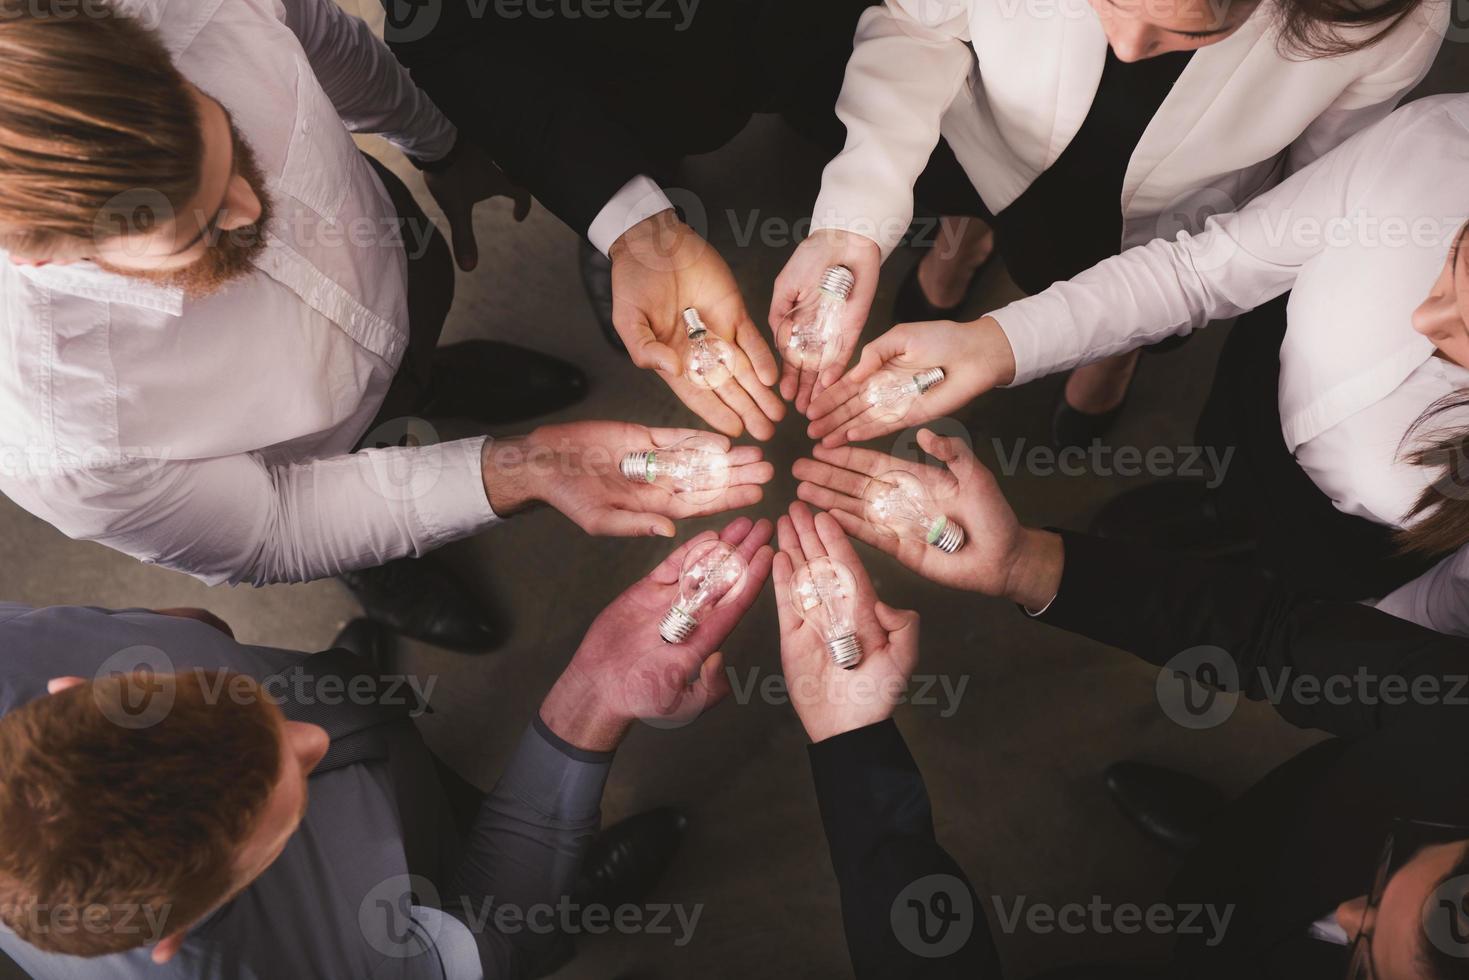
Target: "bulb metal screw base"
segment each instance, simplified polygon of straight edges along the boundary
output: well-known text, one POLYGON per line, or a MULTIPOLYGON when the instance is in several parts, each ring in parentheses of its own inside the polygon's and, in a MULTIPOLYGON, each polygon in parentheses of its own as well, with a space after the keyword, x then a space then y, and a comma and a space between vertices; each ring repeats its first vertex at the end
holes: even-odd
POLYGON ((951 519, 945 518, 942 526, 938 529, 936 534, 931 536, 929 543, 945 554, 953 554, 962 548, 966 540, 966 534, 963 528, 951 519))
POLYGON ((855 285, 855 276, 851 270, 844 266, 834 266, 825 270, 819 288, 843 300, 849 297, 855 285))
POLYGON ((836 666, 848 670, 853 669, 861 663, 863 656, 861 641, 855 634, 828 641, 827 646, 832 663, 836 666))
POLYGON ((657 456, 656 452, 650 451, 639 451, 625 454, 620 462, 620 471, 627 480, 637 483, 651 483, 653 478, 653 471, 657 456))
POLYGON ((697 339, 704 336, 709 331, 704 323, 700 314, 697 309, 691 307, 683 310, 682 317, 686 327, 687 334, 690 339, 697 339))
POLYGON ((672 644, 682 643, 698 628, 698 620, 676 606, 668 611, 660 622, 659 630, 661 638, 666 642, 672 644))
POLYGON ((945 380, 946 375, 943 369, 937 367, 924 370, 914 375, 913 380, 920 394, 925 393, 945 380))

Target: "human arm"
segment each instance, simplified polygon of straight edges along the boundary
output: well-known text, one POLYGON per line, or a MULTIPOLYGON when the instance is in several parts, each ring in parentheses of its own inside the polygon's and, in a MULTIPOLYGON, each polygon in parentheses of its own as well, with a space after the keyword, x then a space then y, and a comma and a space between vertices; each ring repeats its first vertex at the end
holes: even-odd
POLYGON ((964 873, 936 840, 928 795, 921 775, 893 719, 893 693, 908 684, 919 654, 919 616, 881 604, 854 550, 834 521, 797 503, 779 522, 781 551, 774 563, 783 668, 793 704, 812 742, 808 749, 819 804, 841 896, 845 932, 855 975, 863 980, 894 977, 955 978, 999 978, 999 966, 977 896, 964 873), (857 581, 857 612, 865 659, 853 671, 832 665, 822 638, 795 613, 789 593, 790 578, 802 563, 824 555, 849 567, 857 581))

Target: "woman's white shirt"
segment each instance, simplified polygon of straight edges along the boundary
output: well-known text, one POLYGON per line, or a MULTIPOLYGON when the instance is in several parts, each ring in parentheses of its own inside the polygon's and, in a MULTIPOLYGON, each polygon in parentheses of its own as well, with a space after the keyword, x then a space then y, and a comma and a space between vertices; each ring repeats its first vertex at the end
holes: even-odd
MULTIPOLYGON (((1072 280, 993 313, 1010 340, 1017 362, 1016 384, 1138 347, 1249 310, 1290 290, 1287 331, 1281 348, 1279 405, 1286 446, 1341 511, 1398 527, 1424 487, 1441 475, 1402 460, 1404 435, 1428 407, 1469 384, 1469 372, 1437 357, 1432 343, 1411 328, 1412 312, 1426 298, 1469 211, 1469 95, 1432 97, 1404 107, 1233 214, 1211 217, 1202 233, 1152 242, 1106 261, 1072 280)), ((1390 612, 1448 632, 1469 634, 1469 559, 1452 558, 1380 604, 1390 612)), ((1434 427, 1469 420, 1462 410, 1435 421, 1434 427)))

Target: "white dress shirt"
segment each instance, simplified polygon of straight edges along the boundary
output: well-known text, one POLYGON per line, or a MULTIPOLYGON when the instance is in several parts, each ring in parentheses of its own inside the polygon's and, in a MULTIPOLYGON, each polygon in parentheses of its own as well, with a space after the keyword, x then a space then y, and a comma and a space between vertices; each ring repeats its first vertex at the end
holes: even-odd
POLYGON ((90 263, 29 269, 0 261, 0 491, 73 538, 92 540, 212 583, 303 581, 424 552, 495 522, 480 476, 482 439, 348 455, 373 420, 409 342, 405 251, 390 233, 394 211, 385 188, 354 145, 348 131, 377 132, 419 159, 440 159, 452 146, 457 133, 365 24, 327 0, 124 0, 118 6, 155 29, 184 77, 225 106, 259 160, 275 210, 254 271, 203 300, 104 271, 90 263))
MULTIPOLYGON (((874 239, 886 259, 906 232, 913 212, 913 187, 942 134, 989 209, 997 213, 1018 198, 1067 148, 1088 114, 1103 73, 1108 45, 1100 20, 1088 0, 886 0, 862 16, 836 111, 848 130, 846 148, 826 167, 812 227, 846 230, 874 239)), ((1427 0, 1374 45, 1329 59, 1290 55, 1277 29, 1280 15, 1274 0, 1265 0, 1233 35, 1196 51, 1131 155, 1119 203, 1124 221, 1123 248, 1183 229, 1198 231, 1206 214, 1232 210, 1388 113, 1428 71, 1450 21, 1447 2, 1427 0)), ((1381 28, 1343 30, 1346 38, 1367 38, 1381 28)))
MULTIPOLYGON (((994 312, 1016 355, 1016 384, 1148 344, 1254 308, 1290 290, 1288 326, 1280 353, 1279 405, 1285 445, 1340 510, 1390 526, 1404 527, 1411 504, 1441 473, 1407 463, 1405 438, 1414 421, 1440 398, 1469 388, 1469 371, 1437 356, 1433 343, 1412 329, 1411 314, 1428 295, 1469 212, 1469 183, 1462 178, 1469 155, 1469 94, 1428 98, 1403 108, 1235 213, 1210 218, 1203 233, 1152 242, 1102 262, 1078 277, 994 312)), ((1469 636, 1469 561, 1463 548, 1429 573, 1380 601, 1379 608, 1441 631, 1469 636)), ((1469 424, 1469 411, 1457 410, 1435 418, 1421 435, 1469 424)))

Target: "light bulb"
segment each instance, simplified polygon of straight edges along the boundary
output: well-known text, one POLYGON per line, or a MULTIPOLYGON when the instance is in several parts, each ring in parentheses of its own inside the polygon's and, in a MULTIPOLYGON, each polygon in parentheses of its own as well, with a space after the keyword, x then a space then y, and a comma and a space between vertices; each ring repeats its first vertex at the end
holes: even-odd
POLYGON ((690 382, 702 388, 714 389, 728 381, 733 374, 735 362, 734 347, 722 338, 710 332, 696 309, 688 308, 682 314, 689 342, 685 358, 685 375, 690 382))
POLYGON ((779 327, 777 338, 784 360, 803 369, 820 370, 828 366, 837 355, 840 315, 855 284, 855 278, 851 270, 843 266, 833 266, 826 270, 817 289, 789 313, 779 327))
POLYGON ((745 559, 731 546, 720 540, 712 540, 692 548, 685 560, 680 577, 679 597, 660 622, 660 636, 667 643, 683 643, 712 611, 724 604, 734 595, 745 576, 747 567, 745 559))
POLYGON ((832 663, 844 669, 852 669, 860 664, 863 654, 861 643, 856 633, 856 611, 858 592, 855 577, 847 567, 827 557, 817 557, 796 571, 789 586, 790 597, 793 608, 801 618, 816 628, 825 641, 832 663))
POLYGON ((888 368, 879 372, 870 379, 864 394, 870 413, 876 420, 886 423, 896 423, 907 417, 917 399, 945 379, 945 371, 941 368, 932 368, 916 372, 888 368))
POLYGON ((878 528, 903 538, 925 542, 948 554, 953 554, 962 547, 966 539, 964 529, 938 510, 922 483, 911 474, 901 471, 891 471, 870 480, 863 494, 866 521, 878 528))
POLYGON ((711 500, 729 486, 732 466, 720 440, 706 434, 697 434, 661 449, 628 452, 621 460, 620 469, 624 477, 632 482, 655 485, 672 493, 688 495, 691 500, 711 500))

